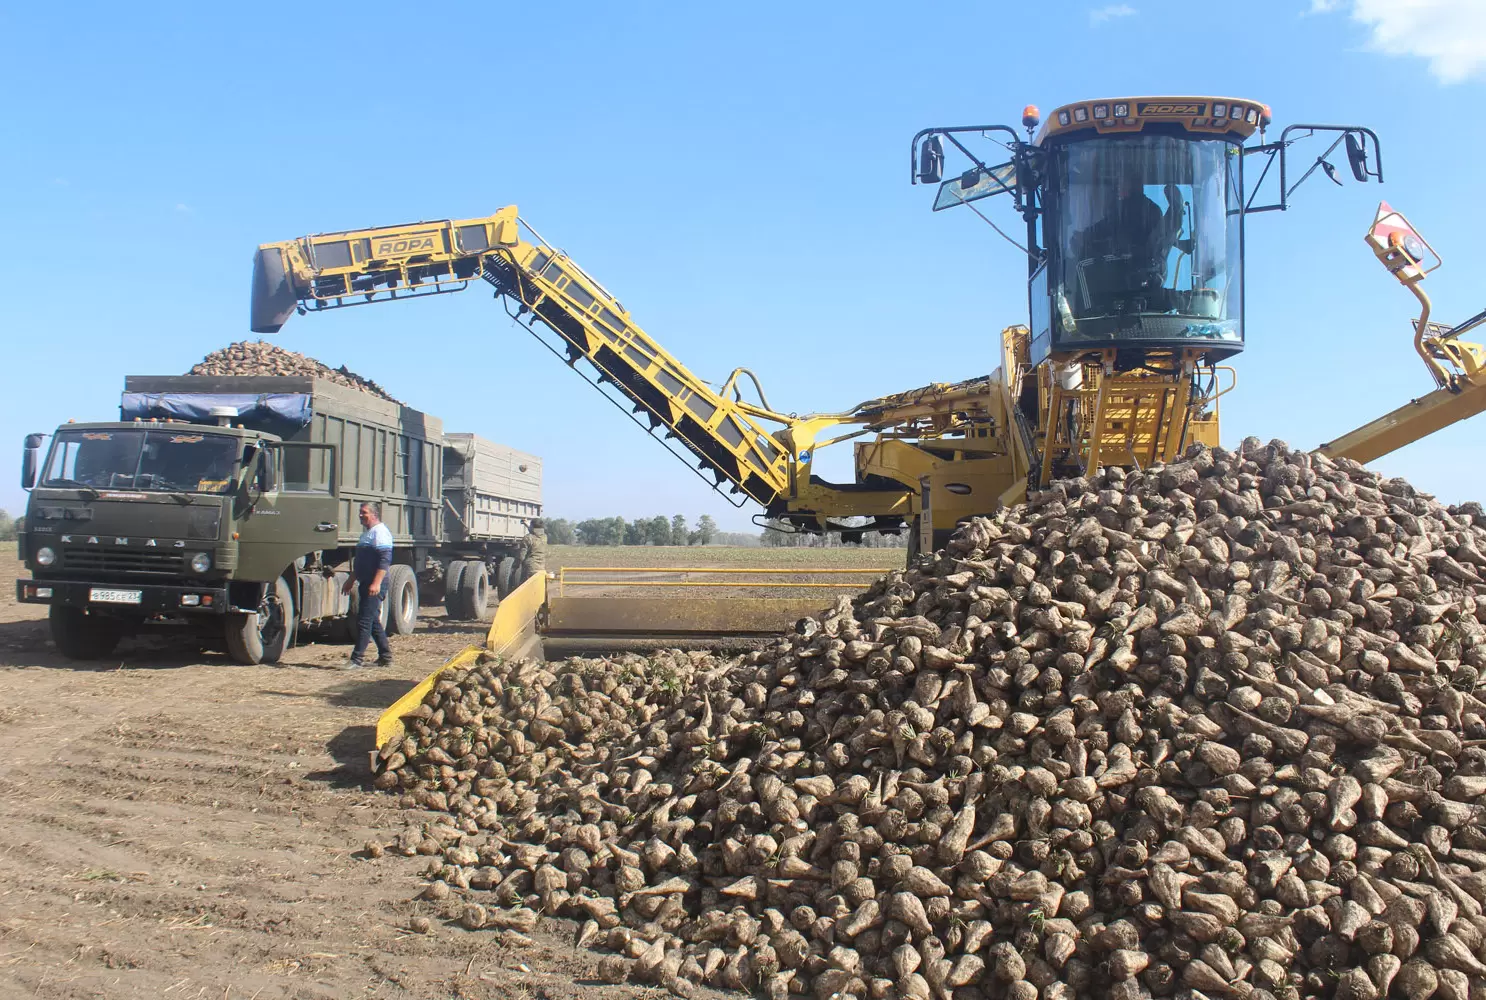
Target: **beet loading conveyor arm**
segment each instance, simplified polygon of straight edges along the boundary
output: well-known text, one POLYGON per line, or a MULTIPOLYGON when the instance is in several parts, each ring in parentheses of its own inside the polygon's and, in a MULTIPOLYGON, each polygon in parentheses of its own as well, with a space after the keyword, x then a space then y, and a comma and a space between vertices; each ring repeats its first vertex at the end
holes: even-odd
POLYGON ((737 507, 752 499, 770 514, 814 530, 826 530, 832 518, 859 516, 903 519, 912 512, 913 492, 903 484, 881 481, 835 486, 810 475, 815 449, 864 432, 855 429, 831 441, 819 436, 843 424, 860 423, 850 413, 797 416, 771 410, 753 373, 740 367, 718 390, 697 376, 636 324, 619 301, 564 253, 548 244, 509 206, 486 218, 424 222, 316 235, 259 246, 254 263, 250 329, 258 333, 276 333, 293 314, 464 290, 481 278, 493 286, 513 319, 525 325, 572 367, 585 358, 596 370, 595 387, 612 386, 621 396, 605 395, 647 422, 649 431, 681 442, 715 487, 737 507), (742 399, 743 379, 753 382, 759 403, 742 399), (554 347, 541 332, 557 336, 554 347))
MULTIPOLYGON (((815 449, 831 443, 823 434, 853 423, 835 441, 871 432, 884 418, 878 411, 798 417, 769 409, 760 390, 758 405, 741 398, 739 379, 753 374, 739 368, 719 390, 700 379, 640 328, 614 296, 575 263, 524 224, 513 205, 485 218, 438 221, 316 235, 259 246, 254 263, 251 328, 256 333, 275 333, 296 313, 466 290, 481 279, 492 285, 512 316, 574 367, 585 358, 598 373, 591 381, 610 398, 682 444, 717 483, 760 504, 769 514, 823 531, 835 517, 864 516, 902 520, 914 512, 917 496, 908 486, 873 476, 867 483, 836 487, 809 475, 815 449)), ((465 666, 487 649, 510 655, 540 655, 541 647, 513 643, 509 636, 534 631, 570 642, 584 636, 615 642, 675 641, 777 632, 832 601, 830 595, 757 598, 582 596, 543 593, 532 603, 534 578, 500 604, 485 647, 470 647, 450 663, 465 666)), ((436 678, 430 678, 384 719, 389 728, 428 691, 436 678)))

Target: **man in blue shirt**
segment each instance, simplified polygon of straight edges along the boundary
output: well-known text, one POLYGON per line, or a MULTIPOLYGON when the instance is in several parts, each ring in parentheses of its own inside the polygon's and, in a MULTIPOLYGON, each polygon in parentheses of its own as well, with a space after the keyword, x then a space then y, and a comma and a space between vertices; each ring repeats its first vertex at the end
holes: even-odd
POLYGON ((343 593, 349 593, 353 585, 357 586, 359 599, 356 642, 348 665, 354 669, 364 665, 364 656, 370 642, 374 640, 378 651, 377 665, 386 666, 393 664, 392 651, 383 626, 381 613, 385 594, 385 581, 392 562, 393 542, 391 531, 380 520, 379 504, 363 503, 359 510, 359 519, 364 529, 354 551, 352 574, 343 587, 343 593))

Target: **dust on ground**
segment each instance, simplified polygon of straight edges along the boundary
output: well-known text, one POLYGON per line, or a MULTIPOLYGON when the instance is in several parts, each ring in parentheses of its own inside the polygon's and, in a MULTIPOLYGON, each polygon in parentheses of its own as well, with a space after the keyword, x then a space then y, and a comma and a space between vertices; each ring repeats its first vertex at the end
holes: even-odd
POLYGON ((429 903, 413 902, 427 858, 362 858, 361 847, 373 835, 390 840, 411 816, 368 787, 367 755, 377 714, 456 651, 482 639, 483 627, 426 614, 412 636, 393 637, 397 666, 341 672, 347 645, 312 642, 289 651, 278 667, 244 667, 178 639, 127 640, 112 659, 94 664, 67 662, 52 647, 42 607, 17 604, 10 580, 0 592, 0 931, 0 997, 212 999, 349 998, 637 997, 657 992, 596 983, 596 956, 570 947, 571 924, 545 920, 529 948, 502 948, 488 932, 468 932, 442 922, 429 903), (404 931, 409 917, 421 911, 435 921, 427 937, 404 931))

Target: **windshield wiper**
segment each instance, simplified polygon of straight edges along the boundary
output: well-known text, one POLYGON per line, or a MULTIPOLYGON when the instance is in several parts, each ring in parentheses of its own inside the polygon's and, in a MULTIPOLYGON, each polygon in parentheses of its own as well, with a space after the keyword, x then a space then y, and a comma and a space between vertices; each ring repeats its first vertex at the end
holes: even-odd
POLYGON ((48 487, 57 486, 65 488, 75 488, 90 494, 89 499, 97 499, 101 494, 96 488, 72 479, 61 478, 59 479, 49 479, 43 485, 48 487))
POLYGON ((194 502, 186 488, 172 481, 157 477, 146 489, 155 492, 164 492, 179 503, 189 505, 194 502))

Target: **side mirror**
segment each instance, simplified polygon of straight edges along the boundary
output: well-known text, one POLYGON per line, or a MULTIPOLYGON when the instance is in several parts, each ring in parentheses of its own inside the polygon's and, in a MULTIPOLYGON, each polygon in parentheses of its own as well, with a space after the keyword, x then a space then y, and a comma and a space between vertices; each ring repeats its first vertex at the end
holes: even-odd
POLYGON ((30 434, 25 437, 22 462, 21 481, 22 488, 29 491, 35 487, 38 471, 40 446, 45 436, 41 434, 30 434))
POLYGON ((1364 182, 1368 179, 1367 158, 1365 147, 1355 132, 1347 132, 1344 136, 1347 156, 1353 176, 1359 182, 1364 182))
POLYGON ((262 471, 260 479, 264 492, 269 493, 277 491, 276 464, 274 460, 274 451, 267 448, 258 448, 258 455, 262 471))
POLYGON ((942 180, 944 159, 943 144, 939 137, 931 135, 924 142, 920 150, 918 180, 922 183, 938 183, 942 180))

